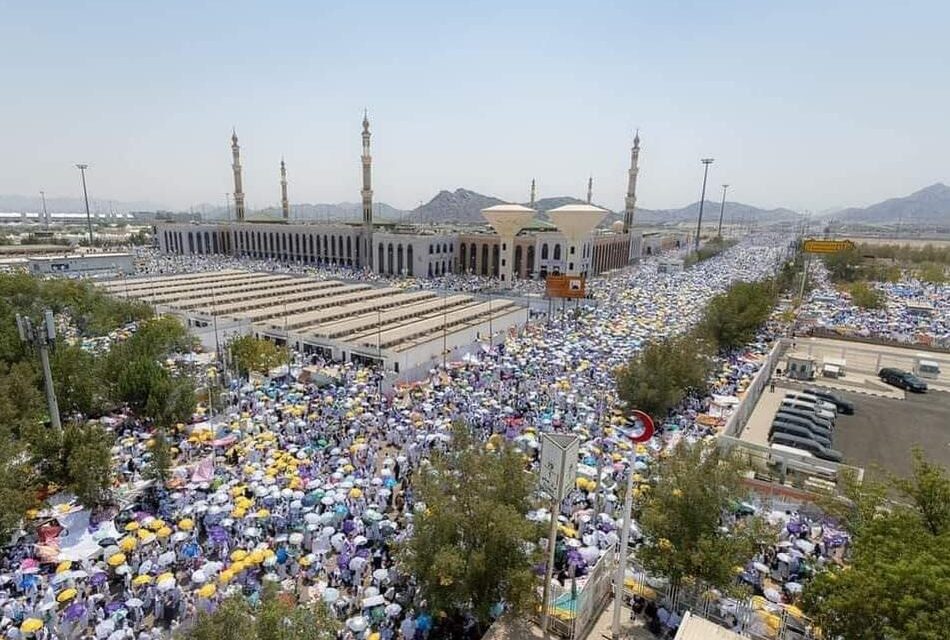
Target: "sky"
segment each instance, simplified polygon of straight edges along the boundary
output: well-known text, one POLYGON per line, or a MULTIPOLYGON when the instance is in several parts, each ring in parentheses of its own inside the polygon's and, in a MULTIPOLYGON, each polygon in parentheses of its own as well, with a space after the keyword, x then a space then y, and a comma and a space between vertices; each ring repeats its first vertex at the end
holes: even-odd
POLYGON ((411 209, 441 190, 462 187, 514 201, 527 201, 531 179, 537 179, 539 196, 585 195, 588 175, 594 178, 594 202, 621 210, 633 134, 640 128, 642 144, 638 205, 647 208, 679 207, 699 199, 703 157, 713 157, 707 195, 716 200, 722 183, 730 183, 729 199, 759 206, 818 211, 833 207, 865 205, 950 179, 950 87, 949 2, 732 1, 706 2, 575 1, 507 2, 318 1, 134 2, 0 0, 0 194, 82 196, 76 162, 87 162, 91 198, 149 202, 182 210, 202 202, 221 206, 232 187, 230 133, 234 125, 241 141, 246 199, 251 209, 278 204, 280 158, 286 158, 292 203, 358 201, 360 185, 360 124, 365 107, 372 122, 375 200, 411 209))

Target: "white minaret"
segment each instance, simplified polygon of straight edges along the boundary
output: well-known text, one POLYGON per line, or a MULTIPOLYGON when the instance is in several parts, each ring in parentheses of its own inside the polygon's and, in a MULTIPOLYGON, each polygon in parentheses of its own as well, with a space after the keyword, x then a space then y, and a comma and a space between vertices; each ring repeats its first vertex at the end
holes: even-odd
POLYGON ((592 204, 592 184, 593 180, 592 176, 590 176, 588 181, 587 196, 587 204, 592 204))
POLYGON ((371 163, 369 122, 367 113, 364 109, 364 116, 362 124, 362 188, 361 192, 362 202, 363 244, 363 265, 372 269, 373 263, 372 239, 373 231, 373 224, 372 199, 373 193, 371 185, 371 163))
POLYGON ((531 182, 530 195, 530 202, 529 207, 533 209, 535 207, 536 195, 536 182, 534 178, 531 182))
POLYGON ((232 129, 232 153, 233 161, 232 165, 234 181, 234 201, 237 221, 242 222, 245 220, 245 204, 242 183, 242 177, 240 159, 240 148, 238 144, 238 138, 234 129, 232 129))
POLYGON ((289 220, 289 204, 287 192, 287 184, 286 169, 284 160, 282 157, 280 165, 281 202, 282 212, 284 220, 289 220))
POLYGON ((625 199, 624 226, 623 233, 630 233, 632 228, 636 203, 636 190, 638 175, 638 162, 640 150, 640 143, 639 132, 638 129, 633 142, 631 153, 631 166, 629 170, 628 187, 625 199))

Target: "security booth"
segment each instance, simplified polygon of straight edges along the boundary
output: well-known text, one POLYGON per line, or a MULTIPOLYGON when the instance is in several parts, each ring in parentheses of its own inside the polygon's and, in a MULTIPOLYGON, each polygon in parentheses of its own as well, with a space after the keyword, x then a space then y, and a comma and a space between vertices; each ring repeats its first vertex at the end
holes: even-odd
POLYGON ((842 358, 837 358, 825 357, 823 361, 822 372, 822 376, 828 378, 841 378, 846 376, 846 360, 842 358))
POLYGON ((786 375, 789 379, 800 380, 813 380, 815 375, 816 361, 811 355, 800 353, 792 353, 787 356, 786 369, 786 375))

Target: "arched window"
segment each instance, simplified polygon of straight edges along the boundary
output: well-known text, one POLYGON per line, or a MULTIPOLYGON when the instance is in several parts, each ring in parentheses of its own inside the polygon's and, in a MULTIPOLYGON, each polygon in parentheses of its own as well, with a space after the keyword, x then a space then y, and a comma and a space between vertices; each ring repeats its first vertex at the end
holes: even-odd
POLYGON ((448 248, 447 244, 443 244, 443 253, 448 253, 448 248))
POLYGON ((194 239, 193 234, 192 232, 188 232, 188 243, 189 253, 194 253, 195 251, 194 239))
POLYGON ((547 243, 543 243, 542 245, 541 252, 541 259, 543 260, 547 260, 549 256, 549 248, 547 243))
POLYGON ((347 263, 352 266, 352 247, 351 236, 346 236, 346 253, 347 263))
POLYGON ((409 244, 407 248, 407 275, 411 277, 414 275, 413 258, 413 245, 409 244))
POLYGON ((463 242, 464 243, 460 243, 460 256, 462 264, 465 265, 466 263, 466 250, 467 248, 465 243, 463 242))
POLYGON ((522 246, 518 245, 515 248, 514 256, 513 275, 520 277, 522 266, 522 257, 523 251, 522 246))
POLYGON ((561 258, 561 245, 559 244, 555 244, 554 248, 553 257, 554 260, 560 260, 561 258))
POLYGON ((431 262, 428 265, 428 277, 430 277, 430 279, 433 275, 433 266, 431 262))
POLYGON ((401 276, 404 274, 404 249, 402 244, 400 243, 397 248, 397 274, 401 276))
POLYGON ((492 276, 498 277, 500 273, 499 269, 500 267, 500 246, 496 243, 492 248, 492 276))
POLYGON ((394 248, 392 243, 389 243, 387 247, 387 273, 391 275, 394 273, 394 248))
POLYGON ((489 272, 489 251, 488 244, 482 244, 481 259, 481 276, 487 276, 489 272))
POLYGON ((532 278, 534 276, 535 264, 535 245, 529 245, 527 249, 527 258, 526 273, 528 278, 532 278))
POLYGON ((382 242, 378 245, 378 249, 377 270, 378 273, 384 273, 384 248, 382 242))

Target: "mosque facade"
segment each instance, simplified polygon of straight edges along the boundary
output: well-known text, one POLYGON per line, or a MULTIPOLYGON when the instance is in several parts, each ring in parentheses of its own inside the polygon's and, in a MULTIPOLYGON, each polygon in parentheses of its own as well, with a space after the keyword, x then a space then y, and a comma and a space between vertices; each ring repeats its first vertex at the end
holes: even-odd
MULTIPOLYGON (((362 218, 360 222, 323 223, 291 220, 287 190, 287 171, 282 158, 280 166, 281 219, 250 220, 246 215, 240 149, 236 132, 232 131, 232 164, 236 221, 191 223, 161 222, 156 224, 157 243, 162 253, 183 255, 219 255, 276 260, 289 263, 338 266, 371 271, 382 275, 436 277, 451 273, 499 277, 502 248, 501 238, 489 228, 446 226, 410 225, 373 221, 373 207, 371 137, 368 115, 364 113, 362 125, 361 188, 362 218)), ((634 139, 624 217, 606 230, 596 230, 580 246, 579 272, 590 276, 621 268, 640 259, 644 235, 633 225, 640 139, 638 134, 634 139)), ((512 270, 515 277, 533 279, 566 272, 569 241, 555 226, 542 220, 536 220, 515 237, 512 270)), ((588 201, 592 191, 592 177, 588 182, 588 201)), ((532 180, 532 202, 536 188, 532 180)))

